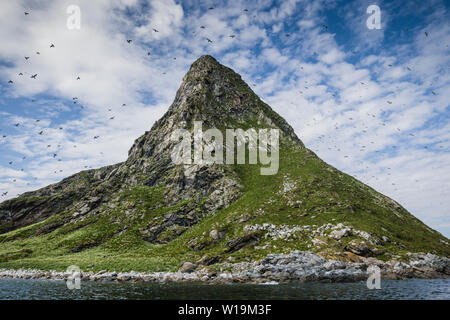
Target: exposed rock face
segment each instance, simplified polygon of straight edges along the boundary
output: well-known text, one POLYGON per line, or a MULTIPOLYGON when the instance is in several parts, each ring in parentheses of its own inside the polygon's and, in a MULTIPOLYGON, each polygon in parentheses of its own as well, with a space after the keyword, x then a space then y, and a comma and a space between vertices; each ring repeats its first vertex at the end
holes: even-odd
POLYGON ((403 279, 415 277, 420 278, 450 277, 450 259, 446 258, 441 258, 431 254, 411 254, 411 259, 407 264, 399 262, 391 263, 385 263, 379 260, 369 258, 357 263, 339 261, 337 260, 328 260, 309 252, 295 251, 288 254, 272 254, 258 262, 250 266, 243 264, 237 264, 233 266, 235 274, 234 278, 243 279, 252 279, 260 281, 275 281, 279 282, 300 281, 321 281, 346 282, 366 280, 370 273, 369 266, 376 266, 380 268, 382 279, 403 279))
MULTIPOLYGON (((450 255, 449 240, 416 219, 396 202, 323 162, 301 142, 290 125, 255 94, 236 72, 218 63, 212 56, 202 56, 192 64, 166 114, 154 124, 151 129, 135 141, 125 162, 103 168, 80 172, 60 182, 0 204, 0 241, 18 241, 32 237, 52 236, 42 245, 52 245, 51 249, 66 250, 61 256, 99 248, 114 256, 133 249, 136 244, 145 250, 138 253, 145 257, 155 254, 162 260, 171 260, 173 271, 180 267, 184 273, 191 272, 199 265, 207 266, 222 261, 255 260, 266 254, 285 252, 283 245, 290 251, 311 250, 340 258, 329 261, 308 253, 297 253, 283 257, 270 255, 256 267, 259 275, 269 272, 263 279, 269 279, 272 272, 283 274, 282 279, 315 279, 317 272, 327 278, 329 271, 344 279, 356 279, 365 274, 354 266, 348 268, 337 260, 342 259, 356 263, 370 259, 389 259, 412 250, 450 255), (239 170, 236 166, 223 164, 175 164, 171 158, 177 143, 170 138, 176 129, 186 129, 192 134, 195 121, 203 121, 203 129, 212 128, 224 129, 275 128, 280 130, 280 152, 283 156, 283 166, 278 174, 263 181, 247 173, 251 166, 239 170), (175 251, 174 256, 164 255, 158 246, 175 251), (304 271, 290 271, 291 266, 301 266, 304 271), (195 263, 181 263, 190 259, 193 254, 195 263), (278 270, 276 266, 290 266, 278 270), (84 236, 73 236, 76 232, 84 236)), ((28 243, 21 242, 6 252, 0 251, 0 263, 31 257, 36 258, 34 247, 27 248, 28 243)), ((433 256, 426 256, 406 267, 418 268, 422 264, 447 272, 449 266, 433 256)), ((397 270, 407 268, 398 261, 397 270)), ((253 275, 249 273, 242 278, 252 279, 253 275)), ((97 265, 104 263, 100 260, 92 261, 97 265)))
POLYGON ((114 165, 95 170, 86 171, 76 174, 57 183, 33 192, 24 193, 21 197, 6 201, 0 204, 0 233, 4 233, 13 230, 47 219, 47 218, 66 211, 70 208, 76 211, 79 209, 78 214, 85 214, 94 210, 101 204, 103 199, 108 200, 108 194, 118 189, 117 181, 110 174, 116 170, 120 165, 114 165))
POLYGON ((354 241, 351 241, 345 248, 346 250, 351 252, 357 255, 361 256, 365 256, 365 257, 373 255, 371 250, 368 246, 363 243, 359 243, 354 241))
MULTIPOLYGON (((381 281, 414 278, 450 278, 450 259, 444 258, 429 254, 411 254, 411 259, 408 263, 396 262, 385 263, 381 261, 367 259, 361 262, 356 263, 325 259, 310 252, 295 251, 286 255, 280 254, 272 254, 258 262, 251 263, 223 264, 224 267, 230 268, 232 272, 217 272, 205 266, 218 262, 217 257, 203 257, 198 263, 184 262, 177 272, 162 272, 146 274, 132 271, 122 273, 101 271, 97 272, 86 272, 81 274, 83 280, 100 281, 132 281, 159 282, 186 281, 220 283, 246 282, 251 283, 278 283, 298 281, 305 282, 319 281, 324 282, 350 282, 367 280, 371 272, 371 266, 377 266, 380 270, 381 281)), ((63 272, 32 270, 0 270, 0 278, 47 279, 54 279, 59 280, 66 279, 72 274, 63 272)))
MULTIPOLYGON (((165 184, 167 192, 165 196, 169 205, 191 198, 197 205, 206 198, 202 206, 203 211, 210 213, 226 207, 239 197, 241 186, 235 172, 225 165, 192 165, 176 166, 169 157, 176 143, 171 140, 171 135, 175 129, 190 129, 195 121, 203 121, 203 126, 224 128, 228 125, 232 128, 238 123, 245 125, 246 119, 256 118, 261 125, 280 128, 286 136, 303 146, 291 127, 268 106, 261 102, 257 96, 249 93, 249 89, 240 76, 228 68, 221 65, 211 56, 203 56, 192 65, 184 78, 173 103, 166 114, 154 124, 151 130, 136 140, 129 152, 129 157, 126 162, 104 168, 82 172, 66 179, 61 182, 0 204, 0 234, 44 220, 53 215, 75 210, 74 216, 79 219, 83 216, 95 214, 98 207, 112 201, 115 193, 139 185, 153 186, 165 184)), ((186 212, 177 213, 180 219, 172 215, 155 230, 160 233, 175 223, 193 225, 204 215, 194 212, 196 206, 191 205, 191 215, 185 219, 186 212)), ((146 239, 156 239, 157 234, 146 236, 146 239)), ((63 224, 69 223, 74 218, 67 218, 63 224)))
MULTIPOLYGON (((99 204, 106 204, 113 200, 114 193, 138 185, 154 186, 164 184, 167 188, 166 200, 168 204, 175 204, 186 199, 193 199, 197 205, 206 197, 203 206, 204 211, 209 213, 226 207, 239 197, 241 186, 235 172, 227 165, 191 165, 177 166, 172 162, 170 155, 176 143, 170 139, 175 129, 191 129, 194 121, 203 121, 203 127, 233 128, 240 123, 244 129, 248 119, 256 119, 261 126, 279 128, 284 136, 296 142, 300 147, 304 146, 295 134, 291 126, 253 93, 237 73, 226 67, 221 65, 212 56, 201 56, 191 67, 185 76, 173 102, 166 114, 153 125, 152 129, 136 140, 129 152, 129 157, 126 162, 104 168, 82 172, 66 179, 61 182, 34 192, 29 192, 18 198, 0 204, 0 233, 9 231, 44 220, 50 216, 75 210, 77 217, 94 214, 99 204)), ((202 216, 193 216, 186 224, 193 226, 202 216)), ((175 217, 172 217, 162 224, 170 228, 175 217)), ((72 221, 68 218, 65 223, 72 221)))

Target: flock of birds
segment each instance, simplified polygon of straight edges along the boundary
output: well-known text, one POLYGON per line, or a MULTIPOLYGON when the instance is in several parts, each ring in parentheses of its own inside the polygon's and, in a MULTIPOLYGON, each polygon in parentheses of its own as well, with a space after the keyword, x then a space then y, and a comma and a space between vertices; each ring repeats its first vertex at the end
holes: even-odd
MULTIPOLYGON (((350 150, 348 145, 342 147, 342 141, 338 141, 336 131, 342 128, 348 132, 349 127, 354 129, 353 134, 354 137, 362 137, 361 141, 366 141, 358 144, 358 138, 354 139, 351 144, 351 151, 359 150, 359 152, 374 155, 377 159, 386 158, 401 147, 400 145, 383 146, 377 145, 377 141, 367 141, 364 137, 369 131, 388 130, 392 130, 392 134, 402 134, 402 129, 397 127, 389 128, 393 125, 387 121, 390 111, 380 107, 379 109, 368 112, 364 115, 360 110, 351 109, 339 114, 340 120, 329 127, 335 130, 326 135, 322 134, 316 137, 314 142, 310 146, 316 153, 325 150, 336 152, 343 154, 343 158, 347 159, 352 157, 349 153, 345 153, 344 148, 350 150), (355 116, 347 117, 344 116, 355 112, 355 116)), ((366 181, 371 180, 380 180, 377 176, 369 173, 367 163, 360 160, 357 166, 353 167, 354 172, 362 173, 354 176, 366 181)), ((321 120, 314 117, 310 120, 305 122, 305 127, 310 127, 314 128, 318 126, 323 118, 328 119, 336 117, 330 109, 320 116, 321 120)), ((298 92, 300 95, 307 96, 308 90, 313 89, 314 84, 304 80, 304 84, 298 92)), ((444 149, 443 140, 432 142, 433 148, 444 149)), ((360 81, 361 90, 369 90, 370 83, 366 82, 360 81)), ((402 138, 408 137, 415 137, 415 133, 409 133, 406 131, 402 138)), ((391 167, 384 168, 388 176, 391 176, 391 167)), ((395 182, 388 182, 394 187, 394 191, 399 190, 395 182)), ((385 103, 389 106, 393 104, 393 100, 386 100, 385 103)), ((404 68, 409 72, 413 71, 413 67, 407 66, 404 68)), ((432 147, 428 145, 423 145, 423 149, 428 150, 432 147)), ((337 93, 329 93, 333 98, 337 98, 337 93)), ((438 94, 433 90, 429 90, 432 95, 436 96, 438 94)), ((424 32, 425 37, 429 36, 429 32, 424 32)), ((324 30, 328 29, 327 25, 323 25, 324 30)), ((393 64, 388 64, 387 67, 392 68, 393 64)), ((374 138, 380 136, 376 132, 374 138)), ((297 103, 291 101, 292 106, 297 103)), ((413 182, 419 182, 418 178, 413 182)), ((357 96, 362 99, 363 95, 357 96)), ((343 101, 344 104, 350 101, 343 101)))
MULTIPOLYGON (((203 38, 209 43, 213 43, 214 41, 207 37, 203 38)), ((233 39, 237 36, 233 34, 232 34, 228 36, 229 38, 233 39)), ((128 44, 130 44, 134 41, 132 39, 128 39, 126 40, 128 44)), ((156 33, 158 33, 160 31, 152 27, 152 30, 156 33)), ((203 24, 202 26, 201 24, 200 29, 206 29, 206 28, 203 24)), ((214 7, 209 7, 208 10, 214 10, 214 7)), ((246 9, 243 9, 244 12, 248 12, 250 10, 246 9)), ((196 31, 192 31, 192 34, 196 34, 196 31)), ((147 52, 147 55, 151 55, 151 53, 149 52, 147 52)), ((176 59, 175 57, 174 59, 176 59)))
MULTIPOLYGON (((79 102, 78 97, 72 97, 72 103, 78 105, 81 109, 85 109, 79 102)), ((57 159, 59 153, 51 152, 50 157, 60 162, 63 160, 60 158, 57 159)), ((27 74, 30 75, 30 79, 38 80, 38 73, 27 74)), ((41 136, 45 136, 45 129, 37 132, 36 131, 36 135, 41 136)), ((31 60, 32 62, 31 56, 25 56, 24 59, 29 64, 31 60)), ((0 197, 6 197, 9 192, 5 191, 0 194, 0 197)), ((52 49, 56 48, 55 43, 50 43, 48 48, 52 49)), ((13 85, 16 83, 11 79, 7 81, 8 85, 13 85)), ((27 72, 19 72, 17 77, 22 77, 27 72)), ((73 78, 78 81, 81 80, 81 76, 77 75, 73 78)), ((19 123, 14 123, 14 127, 18 128, 23 124, 19 123)), ((0 138, 5 139, 9 136, 5 134, 1 134, 0 138)), ((56 173, 61 173, 65 170, 60 169, 53 172, 56 173)), ((10 161, 7 163, 11 166, 15 165, 14 161, 10 161)), ((97 140, 101 137, 97 135, 93 137, 93 140, 97 140)), ((34 53, 39 56, 42 54, 39 50, 34 53)), ((111 116, 108 120, 114 120, 116 116, 111 116)), ((53 145, 48 144, 46 149, 50 149, 53 145)), ((41 120, 36 118, 35 123, 39 123, 41 120)), ((84 166, 85 169, 89 169, 93 166, 84 166)), ((31 13, 27 12, 24 12, 25 16, 27 16, 31 13)), ((57 149, 63 148, 59 143, 57 149)), ((108 108, 108 112, 112 112, 112 108, 108 108)), ((60 130, 64 130, 64 128, 60 126, 58 129, 60 130)), ((12 182, 17 182, 17 179, 12 179, 12 182)), ((27 159, 26 157, 22 157, 22 161, 27 159)), ((127 105, 123 102, 122 107, 124 107, 127 105)), ((25 170, 21 167, 20 171, 22 172, 25 170)), ((35 102, 35 99, 31 99, 31 102, 35 102)), ((73 145, 73 148, 77 148, 77 145, 73 145)), ((131 39, 126 42, 131 43, 131 39)), ((29 181, 26 185, 30 185, 29 181)), ((33 179, 37 181, 37 178, 33 179)), ((103 154, 103 152, 100 153, 103 154)))
MULTIPOLYGON (((29 74, 25 72, 19 72, 17 76, 22 77, 26 75, 30 76, 30 79, 39 80, 38 73, 33 73, 29 74)), ((58 153, 53 151, 48 155, 52 158, 61 163, 62 159, 58 157, 58 153)), ((79 102, 78 97, 73 97, 72 101, 74 105, 77 104, 81 109, 85 109, 79 102)), ((24 57, 25 62, 28 63, 33 60, 31 56, 28 55, 24 57)), ((45 129, 37 132, 36 134, 39 136, 45 136, 45 129)), ((10 79, 7 81, 8 85, 14 85, 16 80, 10 79)), ((54 43, 50 43, 49 46, 50 49, 56 49, 56 45, 54 43)), ((82 80, 80 75, 74 75, 74 79, 78 81, 82 80)), ((1 192, 0 197, 5 197, 8 195, 8 191, 6 191, 2 193, 1 192)), ((205 36, 205 40, 209 43, 213 43, 213 40, 205 36)), ((54 171, 54 174, 61 173, 65 170, 60 169, 54 171)), ((133 43, 133 39, 126 39, 126 42, 131 45, 133 43)), ((100 139, 100 135, 95 135, 92 140, 96 140, 100 139)), ((109 120, 115 120, 116 116, 114 115, 109 116, 109 120)), ((3 133, 0 138, 5 139, 9 136, 3 133)), ((15 161, 10 161, 7 163, 11 166, 15 165, 15 161)), ((159 33, 159 29, 153 28, 152 29, 154 33, 159 33)), ((41 56, 41 51, 35 51, 35 55, 41 56)), ((21 126, 21 123, 16 123, 13 125, 17 128, 21 126)), ((236 37, 233 33, 228 37, 232 39, 236 37)), ((93 166, 84 166, 84 169, 91 169, 93 166)), ((30 15, 30 12, 27 11, 23 13, 26 16, 30 15)), ((48 144, 46 149, 50 149, 53 145, 48 144)), ((198 28, 202 29, 206 29, 206 27, 202 25, 198 28)), ((108 107, 108 112, 113 112, 112 108, 108 107)), ((147 51, 147 56, 151 55, 151 51, 147 51)), ((59 149, 63 146, 57 144, 57 149, 59 149)), ((209 7, 208 10, 214 10, 214 7, 209 7)), ((122 107, 126 107, 126 103, 122 103, 122 107)), ((38 119, 34 121, 37 123, 42 120, 38 119)), ((64 130, 64 127, 59 127, 59 130, 64 130)), ((17 182, 17 179, 12 179, 12 182, 17 182)), ((244 12, 248 12, 248 9, 243 9, 244 12)), ((30 102, 36 102, 33 98, 30 102)), ((73 145, 73 148, 77 148, 77 145, 73 145)), ((26 157, 22 157, 22 161, 26 159, 26 157)), ((25 171, 22 167, 19 171, 25 171)), ((192 35, 196 33, 195 31, 192 31, 192 35)), ((30 185, 29 181, 26 185, 30 185)), ((167 73, 164 71, 163 75, 167 73)), ((103 152, 100 153, 103 155, 103 152)))
MULTIPOLYGON (((341 152, 341 150, 338 146, 338 144, 334 139, 335 135, 327 135, 329 136, 321 135, 318 138, 319 143, 327 144, 327 149, 341 152), (334 148, 332 145, 334 142, 334 148)), ((361 134, 365 134, 370 127, 363 121, 360 123, 362 126, 361 134)), ((53 151, 50 153, 50 157, 60 162, 62 159, 58 157, 58 153, 53 151)), ((312 85, 305 81, 304 89, 299 91, 300 94, 305 94, 304 90, 309 90, 312 85)), ((78 97, 73 97, 72 101, 74 105, 76 104, 82 109, 84 108, 79 102, 78 97)), ((367 113, 367 118, 371 121, 378 116, 373 113, 367 113)), ((29 74, 31 80, 38 80, 38 74, 36 73, 29 74)), ((361 152, 366 152, 369 148, 365 145, 360 146, 354 145, 359 147, 361 152)), ((314 123, 306 122, 306 127, 317 124, 317 120, 313 118, 314 123)), ((25 56, 24 58, 27 64, 31 60, 34 60, 29 56, 25 56)), ((45 135, 45 129, 37 132, 37 135, 41 136, 45 135)), ((49 49, 56 49, 55 43, 49 43, 49 49)), ((77 82, 81 80, 80 75, 74 75, 74 78, 77 82)), ((323 23, 322 27, 324 31, 328 31, 328 26, 323 23)), ((205 40, 209 43, 213 43, 213 40, 205 36, 205 40)), ((133 39, 125 39, 128 44, 133 44, 133 39)), ((8 191, 4 191, 0 196, 4 197, 8 195, 8 191)), ((14 85, 14 79, 10 79, 7 84, 14 85)), ((334 128, 335 130, 339 130, 339 125, 336 121, 334 128)), ((95 135, 92 140, 98 140, 101 136, 95 135)), ((384 111, 381 107, 377 113, 381 115, 384 111)), ((360 81, 361 86, 366 86, 367 90, 367 83, 360 81)), ((17 128, 21 126, 21 123, 16 123, 13 125, 17 128)), ((18 77, 24 76, 25 72, 18 73, 18 77)), ((114 120, 116 116, 112 115, 108 120, 114 120)), ((380 126, 386 126, 387 122, 381 122, 380 126)), ((229 38, 233 39, 237 35, 231 34, 229 38)), ((63 172, 63 169, 54 171, 54 173, 63 172)), ((205 25, 200 25, 200 29, 206 29, 205 25)), ((152 28, 153 32, 158 33, 158 29, 152 28)), ((386 103, 391 105, 393 101, 387 100, 386 103)), ((287 38, 291 36, 287 32, 284 36, 287 38)), ((35 55, 41 55, 41 52, 37 51, 36 50, 35 55)), ((24 12, 25 16, 29 16, 30 12, 24 12)), ((315 147, 315 152, 319 151, 317 144, 315 147)), ((9 161, 9 165, 14 165, 14 161, 9 161)), ((7 138, 7 135, 0 135, 1 138, 7 138)), ((47 148, 49 149, 53 146, 48 143, 47 148)), ((147 56, 151 55, 151 51, 147 51, 147 56)), ((350 117, 348 121, 354 121, 354 118, 350 117)), ((61 149, 62 145, 57 145, 57 149, 61 149)), ((344 155, 344 158, 349 158, 351 155, 344 155)), ((407 70, 412 72, 412 70, 408 65, 407 70)), ((210 10, 214 10, 214 6, 207 9, 210 10)), ((429 36, 428 32, 425 32, 425 37, 429 36)), ((332 93, 332 97, 336 97, 336 93, 332 93)), ((112 112, 112 108, 108 108, 108 112, 112 112)), ((401 128, 396 128, 396 131, 400 132, 401 128)), ((85 169, 92 168, 89 166, 84 166, 85 169)), ((59 127, 59 130, 64 130, 64 127, 59 127)), ((375 144, 375 141, 370 141, 370 144, 375 144)), ((248 9, 243 9, 244 12, 248 12, 248 9)), ((392 68, 392 63, 387 66, 392 68)), ((433 95, 437 94, 433 91, 431 91, 433 95)), ((127 106, 123 102, 122 107, 127 106)), ((411 132, 409 136, 415 136, 411 132)), ((393 150, 398 146, 392 146, 393 150)), ((40 119, 37 119, 36 122, 40 122, 40 119)), ((195 34, 196 30, 191 32, 195 34)), ((75 148, 78 146, 74 145, 72 146, 75 148)), ((22 160, 27 159, 24 156, 22 160)), ((356 124, 352 127, 356 128, 356 124)), ((15 178, 12 182, 16 182, 15 178)), ((35 102, 33 98, 32 102, 35 102)), ((425 148, 429 148, 426 145, 425 148)), ((21 171, 24 171, 22 167, 21 171)), ((389 171, 392 168, 388 168, 389 171)), ((374 175, 373 178, 377 178, 374 175)), ((391 184, 395 186, 395 183, 391 184)), ((378 153, 379 151, 374 151, 378 153)))

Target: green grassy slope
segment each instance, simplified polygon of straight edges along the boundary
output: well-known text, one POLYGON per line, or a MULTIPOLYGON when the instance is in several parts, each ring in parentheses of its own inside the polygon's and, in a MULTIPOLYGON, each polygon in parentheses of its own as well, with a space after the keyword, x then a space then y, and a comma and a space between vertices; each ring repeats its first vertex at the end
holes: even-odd
POLYGON ((281 227, 309 226, 313 229, 327 223, 348 225, 358 230, 366 231, 376 238, 387 236, 392 241, 370 246, 378 252, 377 259, 387 260, 396 255, 402 257, 408 252, 430 252, 450 257, 450 247, 442 242, 449 240, 429 228, 397 204, 364 184, 324 163, 309 150, 283 142, 280 154, 280 165, 278 174, 271 176, 259 175, 259 165, 234 165, 243 185, 242 195, 236 202, 211 217, 206 211, 200 222, 193 226, 171 228, 158 235, 157 244, 146 241, 143 231, 158 224, 164 216, 190 204, 189 199, 169 207, 164 197, 165 185, 153 187, 139 186, 117 194, 117 198, 99 213, 82 221, 59 227, 66 214, 57 215, 35 224, 0 235, 0 268, 30 268, 62 270, 73 264, 80 266, 82 270, 147 271, 176 271, 183 261, 195 261, 206 255, 212 257, 219 256, 222 261, 247 261, 261 258, 270 253, 286 253, 293 250, 310 250, 328 257, 343 258, 341 254, 349 241, 361 239, 354 236, 345 237, 338 241, 325 236, 315 236, 305 231, 294 232, 286 239, 275 239, 266 231, 247 231, 245 226, 268 223, 281 227), (230 240, 250 235, 256 240, 240 249, 230 253, 230 240), (222 239, 214 240, 210 234, 211 229, 225 233, 222 239), (325 242, 321 244, 312 244, 314 238, 325 242))

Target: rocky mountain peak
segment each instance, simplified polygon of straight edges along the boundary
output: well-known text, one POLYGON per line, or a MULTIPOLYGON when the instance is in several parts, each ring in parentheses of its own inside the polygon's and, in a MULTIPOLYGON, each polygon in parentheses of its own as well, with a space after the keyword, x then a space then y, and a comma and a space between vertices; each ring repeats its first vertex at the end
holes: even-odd
POLYGON ((193 73, 202 73, 205 75, 214 70, 217 70, 224 67, 224 66, 219 63, 215 58, 209 55, 201 55, 197 60, 192 63, 188 72, 188 74, 193 73))
POLYGON ((208 55, 203 55, 194 62, 184 77, 173 102, 164 116, 153 125, 152 129, 137 140, 129 152, 130 156, 148 153, 148 146, 165 146, 170 139, 169 135, 176 129, 192 129, 194 121, 202 121, 204 128, 217 128, 221 129, 230 128, 235 129, 240 128, 245 130, 252 127, 269 128, 275 128, 280 129, 282 137, 286 137, 304 148, 302 143, 290 125, 257 96, 249 86, 242 79, 240 75, 229 68, 221 64, 214 58, 208 55))
POLYGON ((187 108, 192 109, 190 113, 197 113, 194 117, 207 119, 199 113, 206 113, 209 115, 215 111, 220 112, 228 111, 228 114, 221 114, 222 117, 238 113, 242 116, 244 112, 255 108, 254 104, 244 102, 250 102, 250 98, 256 99, 257 97, 247 84, 243 81, 240 75, 236 73, 231 69, 222 65, 215 59, 211 56, 205 54, 195 61, 187 72, 172 104, 169 109, 168 114, 172 111, 187 108), (236 108, 228 108, 232 105, 236 108))
POLYGON ((136 140, 130 151, 127 161, 107 167, 80 172, 58 183, 0 203, 0 263, 28 263, 35 260, 38 266, 49 266, 49 260, 60 266, 62 260, 70 264, 80 251, 92 252, 92 262, 103 269, 111 265, 102 258, 107 254, 114 258, 123 254, 128 267, 129 253, 137 257, 138 266, 142 266, 142 261, 149 261, 146 268, 160 269, 162 260, 165 267, 175 269, 188 256, 198 260, 203 257, 211 263, 228 259, 246 259, 254 261, 267 254, 307 249, 338 260, 359 261, 363 259, 395 259, 410 252, 429 252, 446 256, 450 255, 449 240, 422 223, 396 202, 322 161, 302 144, 289 124, 258 97, 239 75, 210 56, 203 56, 194 62, 185 76, 173 102, 164 116, 153 125, 152 129, 136 140), (170 158, 177 142, 170 138, 175 129, 186 129, 192 133, 194 121, 203 121, 203 130, 210 128, 224 129, 279 128, 279 170, 274 175, 262 175, 260 170, 263 165, 248 163, 230 165, 222 163, 176 163, 170 158))
MULTIPOLYGON (((183 79, 183 84, 191 83, 197 85, 213 85, 213 88, 218 88, 223 87, 230 88, 230 84, 232 83, 243 82, 239 85, 244 85, 248 87, 242 80, 240 75, 235 72, 231 69, 219 63, 216 59, 209 55, 203 55, 193 62, 183 79)), ((182 84, 179 88, 185 88, 182 84)))

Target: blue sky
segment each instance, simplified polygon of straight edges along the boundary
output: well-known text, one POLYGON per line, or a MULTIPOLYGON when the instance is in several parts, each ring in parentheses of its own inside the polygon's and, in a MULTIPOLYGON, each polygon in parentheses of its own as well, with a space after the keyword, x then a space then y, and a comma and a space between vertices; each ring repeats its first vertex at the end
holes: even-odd
POLYGON ((0 2, 0 145, 0 196, 0 201, 57 181, 86 168, 95 168, 125 160, 133 141, 151 126, 166 111, 191 63, 202 54, 210 54, 239 73, 258 95, 288 120, 304 143, 330 164, 352 175, 399 202, 421 220, 449 237, 450 233, 450 64, 450 35, 449 2, 439 1, 207 1, 115 0, 27 1, 0 2), (374 3, 381 8, 381 29, 368 29, 366 8, 374 3), (81 13, 80 29, 67 29, 68 5, 78 5, 81 13))

